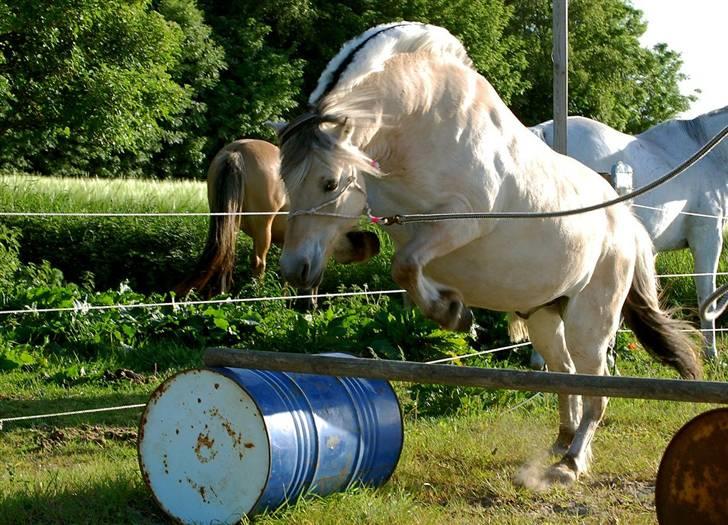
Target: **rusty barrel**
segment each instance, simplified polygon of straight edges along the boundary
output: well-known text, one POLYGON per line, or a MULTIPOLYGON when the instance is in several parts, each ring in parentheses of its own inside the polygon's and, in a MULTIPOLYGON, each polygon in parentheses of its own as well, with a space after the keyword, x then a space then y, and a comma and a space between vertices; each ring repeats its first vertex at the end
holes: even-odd
POLYGON ((231 368, 187 370, 170 378, 153 393, 142 416, 138 445, 139 461, 143 477, 161 508, 172 517, 184 523, 237 523, 241 517, 273 509, 306 493, 323 495, 342 490, 355 483, 373 486, 381 485, 391 476, 400 456, 403 440, 401 411, 395 393, 387 381, 231 368))

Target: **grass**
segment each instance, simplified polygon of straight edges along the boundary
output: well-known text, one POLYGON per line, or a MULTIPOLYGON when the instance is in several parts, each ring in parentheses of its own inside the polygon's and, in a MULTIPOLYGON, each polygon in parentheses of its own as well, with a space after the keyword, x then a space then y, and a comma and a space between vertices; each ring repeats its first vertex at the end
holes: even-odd
MULTIPOLYGON (((708 406, 695 404, 613 399, 594 443, 595 457, 592 473, 571 488, 557 487, 539 493, 517 486, 512 480, 523 464, 547 464, 550 459, 543 454, 555 434, 557 419, 554 396, 537 397, 517 410, 504 406, 486 411, 468 408, 451 417, 425 418, 407 413, 404 453, 393 478, 381 489, 357 488, 325 498, 310 497, 255 520, 266 525, 289 524, 460 524, 485 523, 528 524, 538 522, 559 523, 654 523, 653 491, 656 472, 662 452, 676 430, 708 406)), ((138 473, 135 440, 139 410, 48 420, 41 423, 11 423, 0 434, 0 455, 4 459, 0 472, 0 524, 138 523, 153 524, 170 522, 157 507, 138 473)), ((22 371, 0 376, 0 392, 4 393, 3 405, 28 403, 23 411, 55 410, 61 407, 81 407, 140 402, 163 376, 153 377, 149 383, 120 382, 62 388, 22 371), (30 401, 43 390, 40 401, 30 401)), ((652 375, 664 375, 664 370, 651 364, 642 352, 621 365, 625 374, 647 371, 652 375)), ((397 385, 401 397, 407 397, 405 385, 397 385)), ((726 378, 723 372, 711 371, 714 378, 726 378)))
POLYGON ((69 212, 208 212, 205 181, 160 181, 140 179, 114 179, 51 177, 12 173, 0 173, 0 211, 69 212))

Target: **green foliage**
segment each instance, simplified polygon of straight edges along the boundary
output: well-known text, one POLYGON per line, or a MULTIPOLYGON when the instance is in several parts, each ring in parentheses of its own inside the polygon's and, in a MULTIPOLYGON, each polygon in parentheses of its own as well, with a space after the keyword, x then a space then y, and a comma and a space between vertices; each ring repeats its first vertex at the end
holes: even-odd
MULTIPOLYGON (((625 0, 607 0, 597 3, 586 0, 573 0, 569 5, 569 114, 591 117, 621 130, 634 133, 642 131, 653 124, 674 117, 677 113, 686 109, 693 97, 680 95, 679 82, 686 77, 679 70, 681 62, 678 54, 661 44, 650 50, 641 47, 639 41, 646 28, 641 12, 625 0)), ((532 125, 552 118, 552 17, 550 0, 521 0, 507 2, 515 9, 508 33, 524 39, 528 67, 522 75, 530 81, 530 87, 513 100, 513 110, 525 124, 532 125)))
MULTIPOLYGON (((169 291, 192 270, 196 254, 204 244, 207 227, 205 217, 187 218, 112 218, 108 219, 66 218, 31 218, 7 219, 7 223, 21 230, 25 240, 20 251, 23 261, 39 263, 46 259, 63 271, 69 280, 76 282, 92 281, 101 289, 116 287, 125 280, 135 289, 144 292, 169 291)), ((245 243, 247 239, 241 236, 241 243, 245 243)))
MULTIPOLYGON (((300 25, 297 32, 290 32, 290 20, 276 27, 278 37, 284 46, 289 46, 296 50, 296 55, 306 59, 304 74, 304 89, 299 101, 304 102, 308 95, 315 87, 319 76, 329 61, 339 50, 343 43, 375 25, 401 20, 425 22, 445 27, 464 42, 477 70, 489 79, 506 101, 526 87, 520 73, 525 66, 522 44, 519 37, 503 34, 513 9, 506 6, 504 0, 479 0, 475 1, 459 0, 409 0, 403 1, 376 0, 340 3, 331 1, 301 2, 299 11, 294 12, 300 25)), ((269 16, 276 13, 264 12, 269 16)))
POLYGON ((19 254, 20 244, 17 231, 5 225, 0 224, 0 291, 10 284, 15 273, 18 269, 20 265, 19 254))
POLYGON ((190 103, 177 118, 164 122, 164 133, 162 137, 161 149, 153 155, 152 165, 149 169, 155 176, 183 178, 200 178, 205 174, 207 159, 206 155, 209 150, 208 136, 212 135, 208 120, 208 106, 207 102, 219 79, 219 72, 225 67, 224 51, 214 40, 211 28, 205 23, 202 12, 198 9, 196 0, 159 0, 155 8, 167 21, 178 25, 184 36, 181 48, 181 58, 170 71, 171 78, 190 93, 190 103))
POLYGON ((289 48, 278 43, 274 29, 293 24, 297 14, 305 9, 300 9, 295 1, 264 0, 259 2, 238 0, 227 2, 200 1, 207 21, 213 29, 216 40, 224 49, 227 68, 221 73, 219 82, 207 92, 206 101, 209 108, 208 124, 210 147, 208 154, 213 154, 224 144, 244 136, 261 136, 271 138, 274 133, 263 124, 267 120, 275 120, 296 106, 296 98, 299 92, 304 60, 295 56, 289 48))
POLYGON ((185 37, 180 25, 171 23, 151 9, 148 1, 125 2, 120 0, 44 1, 19 0, 10 4, 9 20, 0 36, 0 46, 6 61, 0 65, 0 75, 10 79, 9 110, 0 117, 0 160, 3 164, 45 173, 62 171, 106 175, 116 172, 141 173, 170 131, 192 103, 191 88, 177 84, 171 74, 180 69, 185 37))

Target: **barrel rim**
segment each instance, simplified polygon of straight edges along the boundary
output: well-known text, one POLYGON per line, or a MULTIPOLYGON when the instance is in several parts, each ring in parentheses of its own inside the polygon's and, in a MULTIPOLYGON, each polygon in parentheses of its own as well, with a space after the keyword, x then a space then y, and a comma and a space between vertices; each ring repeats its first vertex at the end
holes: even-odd
MULTIPOLYGON (((392 465, 392 468, 390 472, 382 481, 382 485, 387 484, 394 474, 401 458, 404 447, 405 425, 402 407, 400 400, 390 381, 382 379, 382 380, 389 388, 393 396, 396 401, 399 413, 401 432, 399 433, 400 437, 398 453, 396 458, 392 465)), ((358 379, 364 379, 363 377, 358 379)))
MULTIPOLYGON (((210 367, 195 367, 177 372, 172 375, 155 388, 149 396, 149 398, 140 417, 137 436, 137 460, 141 475, 147 487, 158 507, 169 517, 176 523, 184 525, 184 521, 174 516, 158 498, 151 485, 151 481, 142 464, 141 444, 144 436, 144 426, 151 401, 160 390, 166 390, 166 385, 179 376, 184 374, 202 372, 210 372, 219 375, 232 382, 241 389, 244 390, 255 406, 262 418, 263 414, 258 403, 253 396, 233 379, 218 371, 218 369, 210 367)), ((265 482, 263 485, 263 490, 248 511, 249 512, 256 508, 264 493, 271 476, 272 464, 272 455, 268 453, 268 467, 265 482)), ((263 428, 265 432, 269 447, 272 447, 270 435, 267 425, 263 424, 263 428)), ((248 512, 243 515, 248 517, 248 512)))

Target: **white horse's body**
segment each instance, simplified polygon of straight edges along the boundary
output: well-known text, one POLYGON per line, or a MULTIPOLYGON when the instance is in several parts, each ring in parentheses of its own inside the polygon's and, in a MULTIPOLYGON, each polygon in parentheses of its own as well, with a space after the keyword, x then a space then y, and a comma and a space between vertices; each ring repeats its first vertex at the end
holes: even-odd
MULTIPOLYGON (((648 231, 658 252, 690 248, 695 260, 695 273, 700 274, 695 277, 698 301, 701 305, 715 289, 715 276, 722 247, 722 238, 725 222, 721 217, 728 215, 728 140, 724 140, 707 156, 678 177, 636 199, 634 211, 648 231)), ((689 157, 728 124, 728 106, 690 120, 671 120, 656 126, 637 136, 627 135, 599 122, 581 117, 569 117, 568 122, 568 154, 598 172, 608 172, 619 160, 629 164, 634 169, 634 188, 641 187, 669 171, 689 157)), ((716 357, 713 321, 700 321, 706 340, 706 357, 716 357)), ((553 145, 553 121, 547 121, 530 129, 548 144, 553 145)))
MULTIPOLYGON (((281 262, 282 273, 294 286, 316 285, 335 241, 368 205, 376 215, 485 211, 545 211, 567 209, 605 201, 616 195, 609 185, 583 164, 555 153, 517 120, 486 80, 474 71, 462 45, 444 29, 418 24, 380 25, 347 44, 329 65, 310 101, 312 109, 281 130, 282 174, 291 199, 291 210, 281 262)), ((645 343, 689 378, 701 373, 686 339, 658 308, 651 243, 645 230, 626 206, 618 205, 582 215, 554 219, 450 220, 389 227, 397 248, 392 264, 393 276, 425 314, 447 328, 468 329, 472 318, 465 305, 523 314, 532 341, 554 371, 604 374, 607 343, 616 331, 622 311, 645 343)), ((592 437, 606 407, 606 398, 584 398, 583 414, 578 396, 560 396, 561 423, 555 449, 567 454, 548 472, 551 480, 572 481, 589 466, 592 437)))

